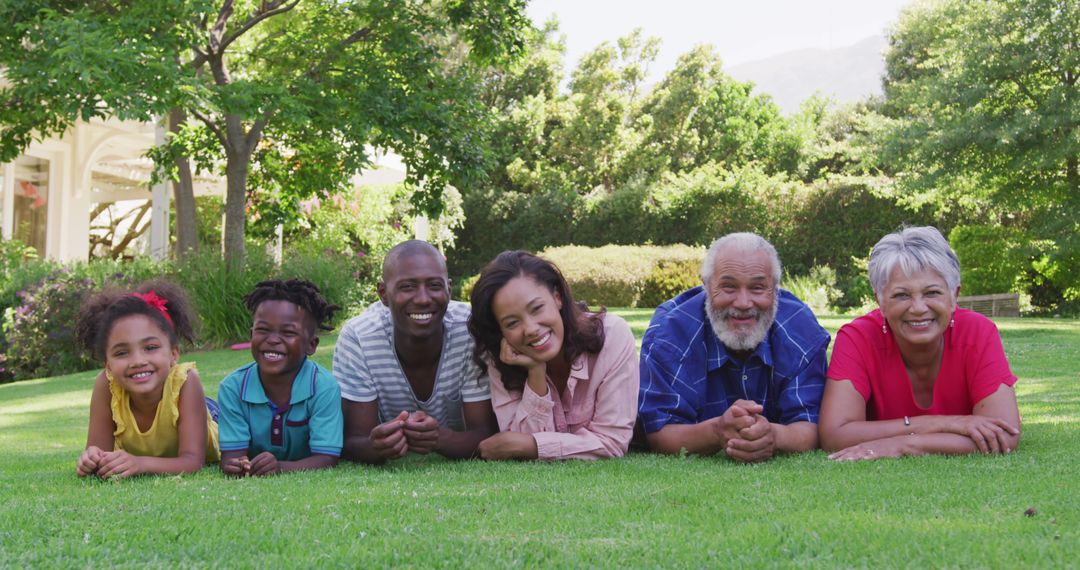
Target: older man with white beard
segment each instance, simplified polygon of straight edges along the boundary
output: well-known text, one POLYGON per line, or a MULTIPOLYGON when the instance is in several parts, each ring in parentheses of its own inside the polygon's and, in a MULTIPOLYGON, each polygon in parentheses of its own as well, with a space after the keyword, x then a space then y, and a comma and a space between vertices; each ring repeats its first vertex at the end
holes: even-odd
POLYGON ((817 447, 817 420, 825 382, 829 336, 808 307, 790 292, 780 289, 781 265, 774 246, 753 233, 733 233, 716 240, 706 253, 701 272, 702 284, 658 306, 642 342, 640 363, 639 424, 651 449, 663 453, 725 454, 735 461, 752 462, 767 460, 778 452, 804 452, 817 447))

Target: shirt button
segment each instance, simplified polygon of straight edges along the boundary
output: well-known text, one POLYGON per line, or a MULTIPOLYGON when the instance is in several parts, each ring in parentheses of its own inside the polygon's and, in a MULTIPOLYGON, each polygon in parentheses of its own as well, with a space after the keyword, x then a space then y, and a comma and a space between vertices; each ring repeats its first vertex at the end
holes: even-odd
POLYGON ((742 381, 743 379, 744 381, 748 379, 749 378, 745 375, 743 375, 742 377, 742 381))
POLYGON ((280 430, 278 429, 274 429, 272 433, 276 435, 280 433, 280 430))
MULTIPOLYGON (((274 418, 274 420, 280 420, 280 415, 275 415, 274 418)), ((744 378, 745 380, 745 377, 744 378)))

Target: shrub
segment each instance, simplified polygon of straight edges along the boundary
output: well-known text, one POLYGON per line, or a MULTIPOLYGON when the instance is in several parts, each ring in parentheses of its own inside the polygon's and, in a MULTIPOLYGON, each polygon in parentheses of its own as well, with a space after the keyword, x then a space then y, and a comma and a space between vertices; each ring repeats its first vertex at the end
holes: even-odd
POLYGON ((479 273, 459 280, 454 283, 461 283, 457 287, 458 292, 456 298, 461 301, 466 302, 470 302, 471 293, 475 285, 479 278, 479 273))
POLYGON ((275 273, 275 277, 283 279, 297 278, 310 280, 319 287, 323 295, 329 302, 339 305, 343 309, 335 314, 334 325, 360 312, 376 299, 376 285, 380 268, 371 256, 358 252, 352 255, 326 250, 320 252, 312 251, 310 247, 298 246, 287 250, 281 266, 275 273))
POLYGON ((265 253, 258 249, 249 249, 244 266, 236 270, 230 270, 221 255, 217 253, 205 252, 189 256, 175 263, 172 279, 185 289, 198 313, 201 324, 197 336, 200 345, 221 346, 250 338, 251 317, 241 299, 259 282, 270 277, 274 270, 273 263, 265 253))
POLYGON ((962 293, 966 295, 977 295, 1014 292, 1021 292, 1021 283, 1026 271, 1031 265, 1029 248, 1030 238, 1021 230, 1009 227, 968 225, 955 227, 948 235, 949 241, 960 260, 962 293))
POLYGON ((521 249, 535 252, 545 248, 571 243, 575 212, 582 210, 583 199, 572 192, 554 191, 543 191, 533 194, 517 192, 505 192, 495 189, 480 189, 466 195, 464 199, 465 225, 458 233, 454 254, 447 257, 450 274, 456 276, 468 276, 479 272, 482 267, 502 251, 521 249))
POLYGON ((652 270, 646 278, 643 291, 638 306, 643 307, 655 307, 672 298, 686 290, 701 284, 700 272, 701 264, 701 259, 683 259, 679 260, 661 260, 652 270))
POLYGON ((700 264, 704 254, 703 249, 685 245, 663 246, 635 246, 607 245, 597 248, 578 246, 562 246, 543 251, 539 254, 556 264, 560 269, 570 285, 575 299, 594 305, 625 307, 639 307, 646 288, 646 282, 656 266, 662 261, 700 264))
POLYGON ((17 307, 10 307, 5 310, 3 328, 7 344, 4 353, 3 374, 8 378, 17 380, 59 375, 93 368, 94 361, 78 349, 74 341, 73 326, 81 302, 96 288, 91 278, 75 276, 67 268, 54 271, 34 285, 18 293, 22 303, 17 307))
POLYGON ((809 306, 814 313, 818 315, 840 312, 833 306, 844 294, 836 286, 836 272, 828 266, 814 266, 808 274, 786 278, 782 285, 809 306))

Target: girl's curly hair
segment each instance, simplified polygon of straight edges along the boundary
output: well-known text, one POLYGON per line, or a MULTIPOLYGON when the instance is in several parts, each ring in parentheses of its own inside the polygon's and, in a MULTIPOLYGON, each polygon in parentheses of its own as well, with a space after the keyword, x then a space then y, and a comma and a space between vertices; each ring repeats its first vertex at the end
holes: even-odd
POLYGON ((75 324, 75 336, 78 346, 99 361, 104 363, 108 337, 116 321, 130 315, 144 315, 157 324, 167 335, 172 346, 178 346, 179 341, 194 342, 196 317, 187 295, 182 288, 171 282, 160 278, 140 283, 132 292, 116 288, 108 288, 90 297, 81 305, 75 324), (168 317, 159 309, 136 294, 153 293, 164 301, 164 309, 168 317))

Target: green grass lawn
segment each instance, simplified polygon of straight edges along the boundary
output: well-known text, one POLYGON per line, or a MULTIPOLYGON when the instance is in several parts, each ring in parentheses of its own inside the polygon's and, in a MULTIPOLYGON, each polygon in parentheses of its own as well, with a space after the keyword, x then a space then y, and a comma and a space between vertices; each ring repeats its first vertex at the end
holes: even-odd
MULTIPOLYGON (((931 457, 844 464, 830 463, 822 452, 781 457, 762 465, 737 465, 720 458, 662 457, 642 453, 604 462, 520 463, 449 462, 435 457, 413 457, 383 468, 344 464, 330 471, 292 474, 265 479, 225 480, 214 465, 192 476, 141 477, 121 482, 77 478, 73 469, 85 436, 93 372, 0 385, 0 567, 346 566, 350 567, 519 566, 597 567, 812 566, 871 567, 1066 567, 1080 565, 1080 321, 1003 319, 998 321, 1015 373, 1024 428, 1021 450, 1009 456, 931 457)), ((184 355, 198 363, 209 395, 227 372, 249 360, 249 353, 228 350, 184 355)), ((621 310, 640 339, 651 310, 621 310)), ((329 366, 335 337, 324 337, 316 359, 329 366)), ((822 323, 833 332, 848 318, 827 316, 822 323)))

